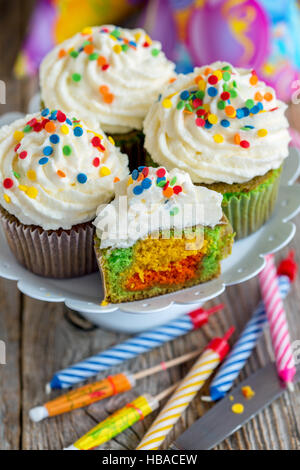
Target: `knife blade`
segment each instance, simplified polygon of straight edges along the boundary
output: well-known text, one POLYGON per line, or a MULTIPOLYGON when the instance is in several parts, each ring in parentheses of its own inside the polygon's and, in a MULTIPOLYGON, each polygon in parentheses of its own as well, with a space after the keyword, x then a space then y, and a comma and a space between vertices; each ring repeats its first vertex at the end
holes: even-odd
MULTIPOLYGON (((288 389, 283 385, 278 376, 275 364, 271 362, 240 383, 224 398, 215 404, 204 416, 200 418, 173 443, 169 448, 173 450, 207 450, 211 449, 221 442, 227 437, 239 429, 273 401, 283 394, 288 389), (246 399, 243 395, 241 390, 243 386, 249 386, 255 391, 255 396, 251 399, 246 399), (244 407, 244 412, 241 414, 235 414, 232 410, 233 403, 241 403, 244 407), (230 396, 234 396, 234 401, 230 400, 230 396)), ((300 382, 300 370, 298 370, 293 383, 300 382)))

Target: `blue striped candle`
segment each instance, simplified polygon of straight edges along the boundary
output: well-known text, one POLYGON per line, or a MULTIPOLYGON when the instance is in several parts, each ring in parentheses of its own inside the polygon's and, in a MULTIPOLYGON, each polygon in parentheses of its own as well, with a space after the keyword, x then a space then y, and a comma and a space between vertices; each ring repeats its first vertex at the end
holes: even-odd
POLYGON ((88 358, 78 363, 58 372, 53 376, 51 381, 46 387, 48 392, 52 389, 64 389, 69 388, 87 379, 111 368, 160 346, 165 343, 185 334, 194 329, 198 329, 208 321, 210 315, 225 307, 221 304, 206 310, 199 308, 165 325, 149 331, 140 334, 133 337, 118 345, 112 347, 105 351, 88 358))
MULTIPOLYGON (((247 360, 251 354, 259 339, 267 322, 267 318, 263 300, 259 304, 252 317, 248 322, 241 335, 217 373, 210 386, 210 395, 213 401, 223 398, 233 385, 234 380, 237 378, 241 370, 244 366, 247 360)), ((291 282, 289 276, 278 276, 280 293, 282 298, 286 297, 290 289, 291 282)))

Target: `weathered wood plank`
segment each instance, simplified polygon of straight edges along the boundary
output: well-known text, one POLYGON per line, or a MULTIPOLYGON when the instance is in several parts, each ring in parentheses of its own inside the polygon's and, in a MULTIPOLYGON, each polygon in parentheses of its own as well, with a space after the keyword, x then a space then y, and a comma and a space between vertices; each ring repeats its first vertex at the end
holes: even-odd
POLYGON ((0 449, 4 450, 15 449, 19 448, 20 432, 21 389, 20 376, 20 355, 21 321, 21 295, 16 291, 15 282, 0 280, 0 340, 5 342, 6 350, 6 364, 0 364, 0 449))

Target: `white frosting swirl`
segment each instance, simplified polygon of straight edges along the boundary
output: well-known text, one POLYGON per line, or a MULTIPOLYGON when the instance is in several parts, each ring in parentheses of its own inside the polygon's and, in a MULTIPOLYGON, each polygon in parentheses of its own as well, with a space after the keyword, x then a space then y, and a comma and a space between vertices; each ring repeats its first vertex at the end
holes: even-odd
POLYGON ((287 106, 277 98, 273 89, 257 79, 255 72, 243 69, 236 69, 224 62, 216 62, 208 67, 196 68, 192 74, 179 76, 164 92, 160 100, 153 104, 144 122, 145 146, 154 161, 171 169, 176 167, 188 171, 194 183, 205 183, 222 182, 230 184, 246 182, 257 176, 266 174, 269 170, 279 168, 288 154, 288 146, 290 139, 287 120, 284 114, 287 106), (197 90, 195 108, 192 101, 181 99, 197 90), (222 95, 227 89, 227 95, 222 95), (182 95, 183 91, 189 92, 182 95))
POLYGON ((91 129, 97 130, 99 126, 107 133, 125 133, 133 129, 142 129, 142 123, 150 107, 166 84, 175 76, 173 63, 167 60, 158 41, 152 41, 143 29, 124 29, 109 25, 99 27, 87 28, 54 48, 43 60, 40 70, 40 78, 42 99, 45 105, 52 109, 62 109, 66 112, 74 111, 84 120, 91 129))
POLYGON ((94 223, 96 227, 97 236, 101 239, 101 248, 131 247, 137 240, 161 230, 177 229, 181 230, 198 225, 207 226, 214 226, 222 220, 222 194, 216 192, 200 186, 195 186, 187 172, 175 169, 168 172, 163 168, 140 167, 140 171, 136 170, 126 179, 116 184, 116 198, 106 206, 100 206, 97 212, 97 217, 94 223))
POLYGON ((51 115, 47 110, 40 113, 32 114, 0 129, 0 204, 11 214, 24 224, 39 226, 46 230, 69 229, 73 226, 94 219, 99 204, 108 202, 113 198, 115 181, 125 178, 128 173, 128 158, 103 135, 95 134, 78 121, 72 121, 60 111, 51 115))

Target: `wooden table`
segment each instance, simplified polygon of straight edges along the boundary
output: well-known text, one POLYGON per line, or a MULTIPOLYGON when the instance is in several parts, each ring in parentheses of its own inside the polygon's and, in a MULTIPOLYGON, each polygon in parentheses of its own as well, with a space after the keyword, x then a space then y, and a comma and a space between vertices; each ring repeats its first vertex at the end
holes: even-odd
MULTIPOLYGON (((28 412, 31 407, 41 404, 47 399, 43 388, 55 371, 125 339, 126 335, 96 329, 87 332, 74 327, 66 318, 67 310, 64 305, 37 301, 20 294, 15 282, 0 280, 0 340, 5 341, 7 349, 7 365, 0 365, 0 449, 60 449, 70 444, 105 417, 135 396, 131 392, 35 425, 29 420, 28 412)), ((232 323, 237 330, 233 338, 234 342, 260 299, 257 278, 243 284, 228 288, 224 294, 207 305, 223 302, 227 305, 224 313, 215 316, 201 331, 197 331, 164 346, 127 364, 128 370, 137 371, 204 345, 215 335, 221 335, 232 323)), ((300 388, 298 384, 295 393, 287 393, 261 413, 241 430, 222 443, 217 449, 300 449, 300 388)), ((12 1, 0 3, 16 7, 13 18, 10 9, 1 10, 4 28, 0 37, 0 79, 5 80, 7 85, 7 105, 0 105, 0 113, 16 110, 26 111, 28 100, 37 87, 36 79, 19 83, 7 73, 11 68, 16 51, 19 45, 25 13, 22 9, 27 2, 12 1), (12 33, 12 22, 21 34, 12 33), (9 38, 9 50, 5 38, 9 38)), ((136 390, 139 394, 147 391, 155 394, 184 376, 191 364, 187 364, 142 381, 136 390)), ((134 449, 154 418, 155 413, 102 447, 109 449, 134 449)), ((285 304, 289 321, 292 340, 300 340, 300 282, 298 278, 285 304)), ((198 396, 165 441, 164 448, 206 411, 207 407, 198 396)), ((272 356, 269 335, 265 333, 241 375, 241 380, 266 363, 272 356)), ((296 259, 300 264, 300 215, 296 220, 298 232, 289 247, 296 251, 296 259)), ((277 256, 278 260, 288 253, 287 247, 277 256)), ((125 370, 121 367, 115 370, 125 370)))

